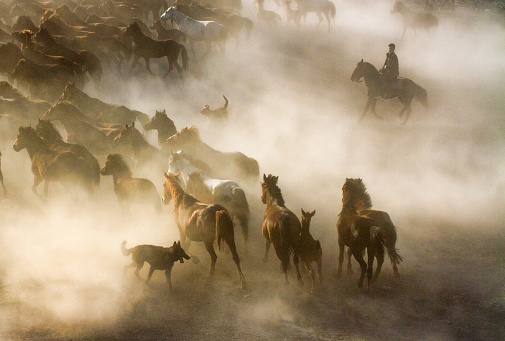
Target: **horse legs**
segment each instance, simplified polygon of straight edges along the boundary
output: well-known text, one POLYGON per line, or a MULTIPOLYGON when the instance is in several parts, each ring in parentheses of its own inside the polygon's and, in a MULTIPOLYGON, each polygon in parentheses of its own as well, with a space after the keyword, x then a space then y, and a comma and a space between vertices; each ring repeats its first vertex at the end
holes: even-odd
POLYGON ((242 288, 245 288, 246 284, 245 282, 245 278, 241 270, 240 261, 236 248, 233 235, 228 235, 225 240, 232 254, 233 259, 237 267, 239 273, 239 277, 241 282, 242 288))
POLYGON ((32 186, 32 191, 35 195, 39 196, 39 195, 36 189, 38 185, 42 182, 43 179, 39 176, 35 176, 34 178, 34 182, 32 186))
POLYGON ((362 115, 359 120, 360 121, 362 121, 364 118, 366 114, 370 108, 372 103, 372 99, 369 97, 366 104, 365 108, 362 115))
MULTIPOLYGON (((173 68, 174 67, 173 64, 169 58, 167 56, 168 64, 168 69, 164 75, 165 78, 173 68)), ((178 69, 179 73, 181 75, 181 79, 182 77, 180 70, 179 72, 180 67, 176 68, 178 69)))
POLYGON ((377 100, 373 99, 371 105, 371 110, 374 115, 377 119, 383 120, 383 117, 378 114, 377 113, 375 110, 375 105, 376 107, 377 100))
POLYGON ((308 263, 304 261, 302 261, 305 267, 308 271, 310 275, 312 282, 311 294, 312 292, 313 294, 314 288, 315 276, 314 271, 310 263, 308 263))
POLYGON ((411 110, 411 105, 412 104, 409 103, 405 104, 403 109, 402 109, 400 113, 400 117, 402 116, 405 111, 406 113, 405 117, 401 124, 403 125, 406 124, 406 123, 410 116, 412 109, 411 110))
MULTIPOLYGON (((300 287, 304 285, 304 281, 303 283, 302 277, 299 270, 299 255, 298 251, 295 251, 293 255, 293 262, 294 262, 297 273, 297 275, 298 283, 300 287)), ((289 262, 289 258, 287 256, 288 260, 289 262)))
POLYGON ((150 67, 150 59, 146 57, 144 57, 145 62, 147 71, 152 75, 154 75, 151 70, 150 67))
POLYGON ((373 274, 372 281, 373 282, 377 280, 379 275, 381 271, 382 266, 384 261, 384 250, 378 249, 375 255, 377 260, 377 265, 375 273, 373 274))
POLYGON ((133 58, 133 60, 130 70, 131 73, 137 64, 140 58, 141 57, 135 54, 133 58))
POLYGON ((265 264, 268 260, 268 255, 271 244, 271 241, 270 240, 266 240, 265 246, 265 250, 263 260, 263 261, 265 264))
POLYGON ((205 243, 205 246, 207 250, 210 255, 211 259, 211 265, 209 273, 209 275, 211 278, 214 274, 215 270, 215 266, 217 258, 217 254, 215 253, 214 246, 214 240, 210 241, 206 241, 205 243))
POLYGON ((320 284, 322 284, 322 259, 318 259, 316 262, 318 270, 318 276, 320 284))
POLYGON ((373 269, 373 264, 375 256, 375 250, 371 250, 370 246, 367 250, 368 257, 367 274, 367 292, 369 289, 371 281, 372 283, 373 269))
POLYGON ((329 11, 325 11, 327 12, 324 12, 324 14, 328 24, 328 33, 331 32, 330 22, 330 18, 329 11))
POLYGON ((147 278, 145 282, 147 285, 149 282, 150 281, 155 269, 154 266, 151 265, 147 278))
POLYGON ((241 227, 244 244, 247 245, 248 241, 248 218, 247 214, 243 213, 239 213, 235 215, 239 221, 241 227))
POLYGON ((319 21, 316 26, 316 30, 318 28, 321 23, 321 21, 322 23, 324 19, 323 18, 319 12, 316 12, 317 18, 318 16, 319 21))
POLYGON ((361 270, 361 274, 360 278, 358 282, 358 287, 361 288, 363 287, 363 283, 365 275, 367 271, 367 265, 363 258, 362 250, 361 250, 354 248, 352 251, 352 253, 355 258, 358 262, 360 266, 361 270))
POLYGON ((351 259, 352 261, 352 253, 350 248, 348 248, 348 252, 347 253, 348 257, 347 272, 348 275, 352 275, 353 273, 351 259))
POLYGON ((344 258, 344 248, 345 246, 343 242, 339 241, 339 253, 338 264, 337 277, 341 277, 343 260, 344 258))

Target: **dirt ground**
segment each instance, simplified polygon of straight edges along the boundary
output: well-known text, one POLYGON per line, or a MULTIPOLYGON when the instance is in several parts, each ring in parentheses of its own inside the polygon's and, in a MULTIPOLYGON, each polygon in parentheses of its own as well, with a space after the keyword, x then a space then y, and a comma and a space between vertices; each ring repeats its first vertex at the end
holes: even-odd
MULTIPOLYGON (((119 208, 112 190, 112 179, 103 176, 95 199, 69 195, 62 186, 52 183, 48 200, 40 201, 30 192, 33 179, 26 151, 13 152, 16 128, 1 120, 2 167, 9 196, 0 202, 0 340, 501 340, 505 339, 505 158, 505 99, 504 20, 501 14, 458 8, 454 13, 438 12, 439 28, 430 32, 409 30, 401 40, 401 17, 389 13, 393 1, 335 2, 337 14, 330 33, 311 14, 302 29, 286 28, 283 8, 269 1, 265 7, 281 14, 284 24, 275 31, 257 22, 250 39, 237 47, 230 41, 224 56, 215 49, 207 59, 201 58, 201 45, 190 56, 190 65, 183 83, 174 72, 165 79, 146 75, 142 62, 131 75, 108 69, 100 90, 88 85, 84 91, 107 102, 120 104, 154 115, 155 110, 165 109, 178 128, 196 124, 204 142, 221 151, 239 151, 259 161, 261 173, 277 175, 287 207, 300 217, 300 208, 317 211, 311 223, 311 234, 322 243, 323 255, 323 281, 312 292, 309 273, 302 269, 305 286, 298 288, 292 265, 289 272, 290 284, 284 285, 279 262, 272 249, 268 263, 262 263, 264 248, 261 226, 264 207, 260 199, 260 185, 245 188, 251 209, 250 242, 246 251, 237 228, 236 239, 248 288, 242 290, 234 263, 226 250, 219 252, 215 277, 208 278, 209 258, 202 244, 193 243, 189 251, 201 261, 176 264, 172 274, 173 292, 169 292, 163 272, 155 272, 149 287, 134 277, 133 270, 122 273, 131 260, 120 253, 120 243, 126 239, 129 247, 140 244, 171 245, 179 236, 171 215, 171 206, 165 206, 159 215, 143 207, 119 208), (404 260, 399 266, 400 278, 394 276, 388 259, 378 280, 367 292, 357 287, 357 263, 353 261, 354 274, 335 278, 338 255, 336 223, 341 207, 341 187, 347 177, 362 177, 376 209, 388 211, 398 229, 398 250, 404 260), (352 70, 362 58, 380 68, 389 42, 396 42, 401 74, 427 89, 430 107, 425 108, 414 99, 412 116, 404 126, 397 114, 403 106, 397 100, 379 101, 377 111, 385 118, 381 121, 370 115, 358 122, 366 101, 366 85, 349 81, 352 70), (198 112, 207 103, 212 109, 221 105, 223 93, 230 99, 228 121, 212 122, 198 112)), ((150 164, 133 167, 134 176, 150 178, 162 192, 163 171, 150 164)), ((255 18, 253 3, 244 3, 243 15, 255 18)), ((152 69, 163 75, 165 61, 152 63, 152 69)), ((157 134, 145 133, 148 140, 156 146, 157 134)), ((102 164, 106 155, 97 156, 102 164)), ((146 278, 147 266, 140 273, 146 278)))

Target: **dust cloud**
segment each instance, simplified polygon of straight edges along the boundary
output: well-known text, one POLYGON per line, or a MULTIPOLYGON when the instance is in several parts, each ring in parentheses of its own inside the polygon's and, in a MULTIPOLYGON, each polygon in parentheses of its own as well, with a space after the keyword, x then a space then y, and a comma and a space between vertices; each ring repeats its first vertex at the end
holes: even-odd
MULTIPOLYGON (((300 217, 300 208, 317 211, 310 228, 323 247, 323 282, 311 295, 309 274, 302 268, 305 286, 297 289, 293 265, 290 270, 290 286, 284 287, 280 263, 271 249, 268 264, 262 264, 264 248, 261 225, 264 208, 260 199, 260 178, 255 188, 246 188, 251 210, 250 245, 246 252, 237 229, 236 238, 248 289, 242 292, 230 253, 219 252, 215 278, 207 278, 209 259, 204 247, 194 242, 190 249, 202 262, 175 264, 172 276, 174 292, 169 294, 163 274, 156 271, 149 288, 135 278, 132 270, 122 273, 131 260, 120 253, 120 243, 126 239, 129 247, 140 244, 170 245, 180 238, 168 205, 159 214, 144 207, 121 208, 114 196, 111 177, 102 177, 99 190, 91 200, 83 193, 69 193, 60 185, 51 183, 49 199, 43 202, 31 193, 33 178, 27 153, 12 150, 13 139, 1 138, 2 168, 9 196, 0 202, 0 338, 9 340, 104 339, 292 339, 332 340, 337 339, 488 340, 505 338, 505 288, 502 282, 505 260, 505 132, 505 61, 503 57, 505 38, 503 13, 476 11, 462 4, 454 13, 436 12, 440 24, 435 31, 408 30, 403 40, 401 16, 390 13, 394 1, 333 1, 338 11, 329 34, 324 22, 316 29, 317 17, 310 13, 301 29, 285 27, 285 10, 270 0, 264 8, 281 14, 284 23, 275 30, 256 22, 250 40, 228 41, 224 56, 216 49, 206 58, 200 57, 204 47, 197 44, 183 82, 174 71, 165 78, 146 74, 143 62, 129 75, 126 66, 121 74, 109 67, 100 88, 86 87, 88 95, 153 115, 164 108, 178 129, 191 125, 198 126, 202 140, 219 151, 239 151, 258 160, 261 174, 276 174, 287 206, 300 217), (341 207, 341 187, 346 177, 363 178, 376 209, 388 211, 398 229, 398 248, 405 261, 399 266, 401 277, 395 279, 388 259, 378 280, 367 294, 357 288, 357 263, 353 263, 355 275, 335 279, 338 253, 336 223, 341 207), (376 111, 385 118, 379 121, 370 113, 358 123, 366 102, 366 85, 349 80, 356 63, 363 59, 381 68, 389 42, 395 42, 401 74, 428 90, 428 109, 414 99, 410 121, 401 126, 399 100, 379 100, 376 111), (212 108, 221 107, 223 93, 230 100, 228 121, 213 122, 198 112, 207 103, 212 108)), ((133 166, 134 176, 150 178, 162 193, 163 174, 158 165, 133 166)), ((244 0, 242 14, 256 21, 255 4, 244 0)), ((156 75, 165 73, 165 60, 150 63, 156 75)), ((151 144, 157 145, 156 133, 144 133, 151 144)), ((147 265, 140 274, 147 277, 147 265)))

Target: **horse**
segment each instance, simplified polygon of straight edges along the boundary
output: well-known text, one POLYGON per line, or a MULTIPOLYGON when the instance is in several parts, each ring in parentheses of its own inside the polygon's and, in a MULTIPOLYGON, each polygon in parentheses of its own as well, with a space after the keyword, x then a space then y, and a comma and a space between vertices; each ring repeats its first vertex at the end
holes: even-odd
POLYGON ((161 16, 161 20, 171 20, 177 24, 179 30, 185 33, 186 37, 190 40, 190 45, 194 41, 204 41, 207 46, 207 50, 205 54, 209 53, 211 49, 211 42, 213 41, 218 42, 222 52, 224 52, 225 44, 225 40, 227 36, 227 32, 224 26, 214 21, 202 21, 196 20, 184 15, 172 6, 167 9, 161 16))
POLYGON ((240 152, 222 152, 218 151, 201 141, 198 129, 193 126, 183 128, 166 140, 160 149, 164 152, 183 150, 185 154, 191 156, 192 158, 199 159, 208 164, 212 170, 212 176, 216 178, 227 179, 234 179, 245 182, 249 185, 255 184, 259 177, 259 163, 254 159, 248 157, 240 152))
POLYGON ((264 0, 256 0, 257 13, 257 17, 258 21, 262 21, 268 25, 269 29, 276 28, 278 24, 282 22, 280 15, 275 12, 267 10, 264 10, 264 0))
POLYGON ((319 240, 315 240, 310 233, 310 226, 311 218, 315 215, 316 211, 314 210, 311 212, 305 211, 301 208, 301 221, 300 254, 300 258, 305 267, 309 271, 312 281, 312 286, 311 293, 314 289, 315 278, 315 274, 313 269, 310 263, 315 262, 318 268, 318 272, 317 272, 320 284, 322 283, 322 249, 319 240))
POLYGON ((150 180, 143 178, 134 178, 128 165, 120 154, 109 154, 104 165, 100 170, 100 174, 105 176, 110 175, 113 177, 114 191, 120 204, 135 203, 140 204, 151 205, 158 213, 161 209, 160 197, 155 185, 150 180))
POLYGON ((24 58, 24 57, 19 47, 13 42, 9 42, 5 43, 0 43, 0 73, 10 76, 18 64, 19 61, 24 58))
POLYGON ((91 170, 95 186, 98 186, 100 182, 100 166, 98 161, 83 145, 66 143, 58 131, 54 126, 50 120, 38 119, 35 129, 38 136, 42 138, 44 142, 49 148, 51 150, 60 154, 68 152, 71 152, 84 159, 91 170))
POLYGON ((48 110, 42 117, 42 119, 48 119, 54 121, 60 121, 67 132, 67 142, 72 143, 79 144, 84 146, 94 154, 105 154, 110 152, 113 148, 113 140, 120 130, 114 127, 112 128, 100 127, 86 116, 76 107, 67 101, 60 101, 48 110))
POLYGON ((155 161, 159 160, 160 153, 159 149, 155 147, 148 143, 138 129, 135 128, 134 122, 129 126, 125 124, 125 128, 120 131, 114 139, 112 143, 116 146, 125 146, 130 149, 136 162, 141 163, 155 161))
POLYGON ((144 129, 147 131, 155 129, 158 133, 158 145, 161 147, 164 142, 171 136, 177 133, 177 130, 173 121, 166 115, 166 110, 160 111, 156 110, 155 115, 144 125, 144 129))
POLYGON ((247 246, 248 238, 248 224, 250 212, 248 202, 244 191, 239 184, 231 180, 222 180, 212 178, 206 174, 205 170, 208 166, 202 164, 186 156, 182 151, 170 154, 168 171, 172 173, 180 173, 183 182, 186 186, 186 191, 203 202, 210 204, 211 203, 219 204, 225 207, 229 212, 231 217, 237 219, 241 226, 244 242, 247 246), (194 165, 198 163, 201 168, 194 165))
POLYGON ((281 190, 277 185, 278 177, 270 174, 267 177, 264 173, 263 177, 261 202, 266 205, 262 227, 262 233, 266 240, 263 262, 268 262, 268 252, 272 243, 277 255, 280 260, 285 279, 285 284, 289 283, 287 272, 289 262, 290 253, 293 252, 293 262, 295 265, 299 285, 303 287, 303 281, 298 267, 299 262, 301 235, 301 225, 296 215, 286 207, 282 195, 281 190))
POLYGON ((402 40, 404 36, 408 27, 411 27, 416 35, 416 28, 432 29, 438 27, 438 21, 437 17, 430 13, 418 13, 409 9, 400 1, 396 1, 391 11, 391 14, 398 13, 402 16, 404 26, 403 27, 402 40))
POLYGON ((173 40, 165 40, 157 41, 143 34, 137 22, 133 22, 125 29, 125 36, 131 36, 135 44, 133 49, 134 57, 130 71, 132 71, 138 62, 140 58, 144 58, 147 71, 153 75, 153 74, 150 68, 150 58, 158 58, 167 57, 168 63, 169 64, 168 69, 164 76, 165 78, 171 70, 175 67, 178 72, 181 79, 183 78, 182 71, 187 69, 188 57, 186 48, 182 45, 173 40), (182 68, 177 61, 180 53, 182 57, 182 68))
POLYGON ((412 111, 411 107, 411 103, 414 97, 426 107, 428 107, 427 97, 427 93, 425 89, 418 85, 408 78, 400 78, 402 87, 390 89, 390 96, 384 97, 384 92, 387 88, 388 84, 381 82, 379 71, 371 64, 362 60, 357 65, 351 76, 351 81, 357 82, 362 78, 364 78, 368 94, 368 100, 360 120, 361 121, 369 110, 370 109, 377 118, 382 119, 382 117, 376 113, 375 108, 376 103, 379 96, 387 99, 398 98, 404 106, 399 114, 400 118, 405 112, 406 114, 402 124, 406 123, 412 111))
POLYGON ((175 41, 179 43, 186 42, 187 39, 185 33, 177 29, 166 29, 163 25, 160 19, 156 19, 150 27, 150 29, 156 30, 157 34, 157 39, 160 40, 165 40, 170 39, 175 41))
MULTIPOLYGON (((402 257, 398 254, 398 250, 396 248, 397 235, 396 228, 387 212, 371 209, 372 205, 372 200, 366 189, 366 187, 361 178, 347 178, 345 189, 351 193, 350 199, 355 200, 355 204, 359 215, 365 216, 374 220, 374 226, 378 228, 379 232, 383 238, 385 247, 392 264, 394 275, 399 277, 399 273, 397 265, 402 261, 402 257)), ((348 272, 352 271, 351 268, 350 259, 349 257, 348 272)))
POLYGON ((285 0, 284 3, 285 11, 286 9, 287 26, 290 26, 291 22, 298 28, 300 27, 301 17, 302 19, 302 14, 297 8, 296 10, 291 8, 291 0, 285 0))
POLYGON ((337 223, 339 252, 337 277, 341 276, 344 253, 344 247, 347 246, 360 265, 361 271, 361 275, 357 286, 362 289, 365 275, 367 275, 367 291, 369 289, 371 282, 375 280, 380 272, 384 259, 384 242, 373 219, 358 214, 355 200, 353 200, 353 194, 347 190, 348 182, 346 181, 342 188, 343 193, 342 208, 337 223), (373 274, 373 264, 375 256, 377 259, 377 268, 375 274, 373 274), (368 258, 368 265, 363 258, 366 249, 368 258))
POLYGON ((7 196, 7 192, 6 187, 4 183, 4 179, 3 174, 1 168, 1 160, 2 154, 0 151, 0 182, 2 186, 3 190, 3 196, 5 197, 7 196))
POLYGON ((39 184, 44 180, 44 193, 47 198, 48 192, 48 183, 51 181, 58 181, 65 185, 68 185, 77 182, 82 185, 89 194, 93 193, 94 179, 91 169, 84 159, 71 152, 58 153, 50 150, 41 138, 37 136, 35 129, 31 127, 20 127, 15 141, 13 145, 13 149, 18 152, 26 148, 31 161, 31 169, 34 176, 34 181, 32 190, 35 195, 39 196, 36 189, 39 184))
POLYGON ((323 22, 323 18, 322 13, 325 17, 328 25, 328 33, 331 29, 330 22, 330 18, 334 20, 336 13, 336 9, 334 4, 329 0, 298 0, 297 4, 297 8, 306 23, 306 14, 312 12, 318 16, 319 21, 316 27, 318 27, 323 22))
POLYGON ((245 288, 246 282, 240 266, 240 260, 236 248, 234 237, 234 230, 232 220, 227 210, 223 206, 216 204, 205 204, 185 192, 182 188, 179 182, 178 175, 164 172, 165 181, 162 202, 167 206, 173 199, 173 211, 172 215, 179 230, 182 248, 186 250, 186 239, 203 242, 211 258, 211 264, 209 276, 214 275, 217 256, 214 249, 214 243, 217 238, 218 249, 220 250, 222 241, 226 242, 228 246, 239 273, 239 277, 242 287, 245 288))
POLYGON ((0 97, 13 100, 25 98, 25 96, 16 88, 6 81, 0 81, 0 97))
POLYGON ((142 112, 130 109, 122 105, 108 104, 96 98, 91 97, 81 90, 76 87, 74 83, 68 83, 63 91, 59 101, 64 100, 73 104, 87 116, 92 119, 101 122, 116 124, 123 126, 137 120, 144 126, 149 120, 149 116, 142 112))

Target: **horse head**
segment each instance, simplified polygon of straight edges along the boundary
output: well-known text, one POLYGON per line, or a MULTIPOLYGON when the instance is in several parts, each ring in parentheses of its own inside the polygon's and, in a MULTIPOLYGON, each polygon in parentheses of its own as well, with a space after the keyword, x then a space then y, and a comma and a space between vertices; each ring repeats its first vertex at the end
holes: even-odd
POLYGON ((117 146, 122 145, 131 145, 132 142, 134 137, 135 131, 135 122, 133 122, 129 127, 128 124, 125 124, 125 128, 119 132, 119 133, 113 140, 113 145, 117 146))
POLYGON ((302 228, 305 228, 308 232, 310 226, 311 218, 315 215, 316 211, 314 209, 312 212, 304 211, 302 208, 301 211, 301 215, 302 219, 301 220, 302 228))
POLYGON ((364 63, 363 58, 361 61, 357 63, 357 65, 353 72, 351 76, 351 81, 358 82, 364 75, 363 69, 364 65, 364 63))
POLYGON ((170 6, 161 16, 160 19, 163 20, 169 20, 170 18, 171 22, 172 25, 173 27, 174 15, 176 11, 176 10, 174 6, 170 6))
POLYGON ((17 152, 21 151, 23 149, 28 147, 34 140, 38 138, 33 127, 19 127, 18 132, 16 139, 13 144, 13 149, 17 152))
POLYGON ((121 175, 125 177, 131 177, 132 173, 128 165, 124 159, 121 154, 109 154, 104 165, 100 170, 100 174, 105 176, 106 175, 121 175))
POLYGON ((170 172, 164 172, 165 182, 163 186, 164 189, 162 199, 163 204, 168 205, 173 198, 175 191, 174 189, 180 188, 179 177, 179 173, 175 174, 170 172))
POLYGON ((269 195, 276 200, 278 204, 282 205, 284 204, 284 200, 283 200, 280 188, 277 186, 278 176, 273 176, 275 175, 269 174, 267 177, 264 173, 263 178, 263 183, 261 184, 262 188, 262 194, 261 198, 263 204, 267 204, 267 196, 269 195))

